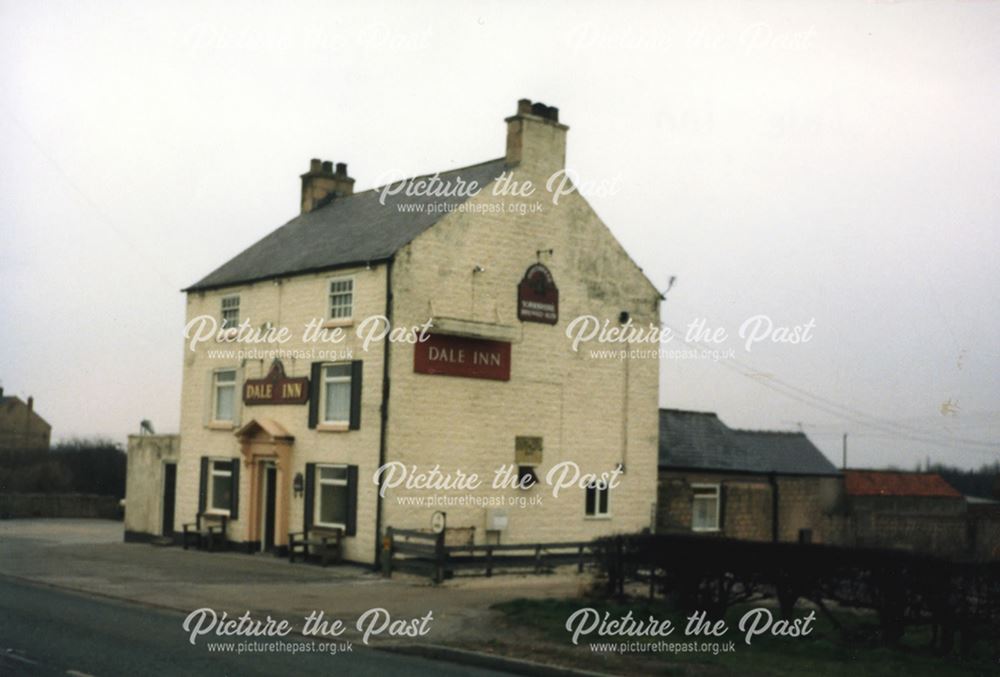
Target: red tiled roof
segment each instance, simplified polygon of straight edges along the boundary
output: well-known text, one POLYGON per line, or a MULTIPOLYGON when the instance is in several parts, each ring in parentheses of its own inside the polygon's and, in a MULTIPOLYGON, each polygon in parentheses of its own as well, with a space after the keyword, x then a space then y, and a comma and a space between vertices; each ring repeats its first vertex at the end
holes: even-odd
POLYGON ((899 496, 922 497, 961 497, 960 493, 950 485, 937 473, 916 473, 885 471, 844 470, 845 485, 848 495, 857 496, 899 496))

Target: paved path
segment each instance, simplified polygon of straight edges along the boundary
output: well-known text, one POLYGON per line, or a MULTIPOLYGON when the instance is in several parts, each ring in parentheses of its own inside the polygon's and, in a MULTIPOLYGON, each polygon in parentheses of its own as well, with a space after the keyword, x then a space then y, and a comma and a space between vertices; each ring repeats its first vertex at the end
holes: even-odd
POLYGON ((207 637, 191 646, 182 627, 183 615, 27 584, 0 580, 0 675, 93 675, 97 677, 120 675, 331 675, 406 675, 444 677, 469 675, 485 677, 502 673, 365 649, 353 643, 348 651, 345 642, 336 642, 337 654, 317 652, 321 645, 293 636, 281 641, 283 646, 299 646, 299 652, 266 651, 253 653, 210 652, 207 637), (312 645, 312 653, 301 649, 312 645))
POLYGON ((231 613, 280 614, 290 620, 302 618, 314 610, 324 610, 327 615, 349 620, 374 607, 385 607, 394 618, 418 618, 433 610, 435 620, 426 642, 446 642, 456 638, 465 643, 492 639, 496 614, 488 608, 495 602, 520 597, 563 597, 576 595, 588 580, 572 574, 548 576, 502 576, 451 581, 437 588, 424 578, 401 576, 385 579, 365 568, 353 566, 317 567, 260 554, 214 553, 122 542, 122 523, 99 520, 37 519, 0 521, 0 575, 186 612, 205 607, 231 613))

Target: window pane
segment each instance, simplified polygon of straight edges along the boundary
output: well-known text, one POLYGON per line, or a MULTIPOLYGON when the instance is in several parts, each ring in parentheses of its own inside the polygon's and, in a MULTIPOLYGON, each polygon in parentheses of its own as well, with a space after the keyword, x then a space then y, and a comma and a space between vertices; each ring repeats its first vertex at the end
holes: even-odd
POLYGON ((228 370, 226 371, 222 371, 216 372, 216 381, 220 383, 235 382, 235 370, 228 370))
POLYGON ((347 486, 324 484, 319 487, 319 521, 328 524, 339 524, 346 525, 347 517, 347 486))
POLYGON ((221 510, 229 510, 231 505, 232 493, 232 480, 231 476, 213 474, 212 478, 211 495, 211 508, 221 510))
POLYGON ((350 382, 333 382, 326 384, 325 401, 325 421, 332 421, 343 422, 349 420, 350 402, 350 382))
POLYGON ((351 373, 351 369, 349 364, 339 364, 335 365, 326 366, 326 375, 328 378, 339 377, 350 377, 351 373))
POLYGON ((350 318, 352 314, 353 294, 353 279, 331 281, 330 286, 330 317, 334 319, 339 318, 350 318))
POLYGON ((599 504, 599 510, 598 514, 608 514, 608 509, 609 489, 605 488, 605 489, 598 492, 599 504))
POLYGON ((596 489, 591 486, 586 489, 586 496, 585 515, 595 515, 595 505, 596 489))
POLYGON ((713 495, 708 497, 696 495, 693 502, 692 527, 698 529, 713 529, 718 527, 717 504, 716 497, 713 495))
POLYGON ((320 467, 320 480, 347 480, 347 467, 320 467))
POLYGON ((221 385, 216 388, 216 404, 215 419, 221 421, 229 421, 233 419, 233 410, 235 390, 235 385, 221 385))

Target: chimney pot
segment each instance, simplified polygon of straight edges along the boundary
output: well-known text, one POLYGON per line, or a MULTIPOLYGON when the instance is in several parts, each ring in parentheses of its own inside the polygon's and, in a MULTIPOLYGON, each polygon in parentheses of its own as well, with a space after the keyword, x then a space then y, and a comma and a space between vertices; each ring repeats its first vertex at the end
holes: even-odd
POLYGON ((310 172, 321 172, 321 160, 313 158, 310 162, 310 172))
POLYGON ((530 99, 519 99, 517 106, 517 115, 529 114, 531 113, 532 103, 530 99))
POLYGON ((329 174, 333 172, 333 163, 330 161, 322 161, 322 172, 325 174, 329 174))
POLYGON ((347 177, 347 163, 336 163, 336 176, 341 177, 347 177))
POLYGON ((30 396, 27 399, 27 405, 29 412, 34 410, 33 409, 33 398, 34 397, 30 396))

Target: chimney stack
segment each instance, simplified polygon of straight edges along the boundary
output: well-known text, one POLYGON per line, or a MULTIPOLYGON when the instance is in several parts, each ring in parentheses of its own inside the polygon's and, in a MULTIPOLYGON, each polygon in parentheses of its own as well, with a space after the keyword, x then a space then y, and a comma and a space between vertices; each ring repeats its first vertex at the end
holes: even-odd
POLYGON ((301 213, 305 214, 325 205, 337 197, 350 196, 353 192, 354 179, 348 176, 346 163, 337 163, 334 170, 334 162, 317 159, 311 159, 309 172, 302 174, 301 213))
POLYGON ((565 168, 566 134, 569 126, 559 123, 559 112, 557 108, 527 99, 518 100, 516 115, 504 119, 508 124, 506 156, 507 163, 512 166, 522 166, 540 171, 545 174, 550 174, 565 168))
POLYGON ((27 399, 27 407, 29 412, 33 411, 33 398, 34 397, 30 396, 27 399))

